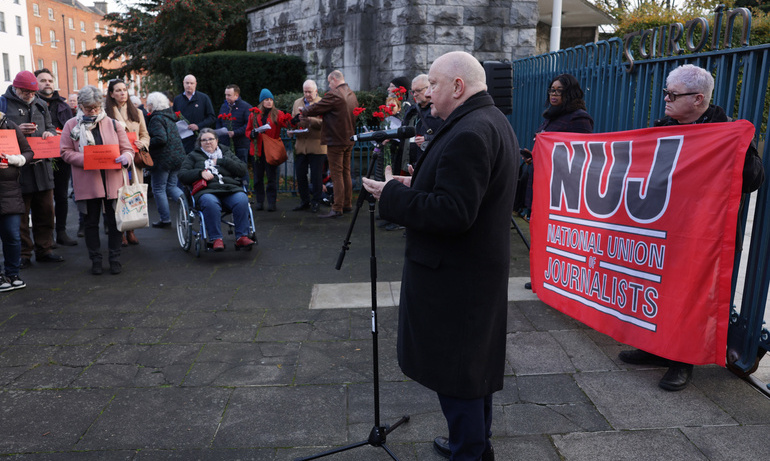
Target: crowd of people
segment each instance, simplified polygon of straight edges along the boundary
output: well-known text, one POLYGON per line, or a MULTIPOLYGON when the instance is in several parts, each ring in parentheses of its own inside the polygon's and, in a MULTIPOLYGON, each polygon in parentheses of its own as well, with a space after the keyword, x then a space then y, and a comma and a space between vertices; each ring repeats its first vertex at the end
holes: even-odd
MULTIPOLYGON (((0 152, 0 230, 4 259, 0 292, 25 287, 19 271, 30 267, 33 252, 37 263, 62 263, 63 257, 53 252, 55 245, 78 245, 66 232, 70 181, 81 220, 78 235, 84 237, 94 276, 103 273, 99 225, 102 218, 107 236, 109 272, 119 275, 121 247, 139 242, 135 234, 118 231, 114 213, 117 191, 124 183, 122 170, 141 160, 149 171, 159 217, 153 228, 171 227, 169 202, 183 196, 179 184, 188 186, 205 219, 208 244, 215 252, 225 250, 219 217, 223 208, 233 212, 236 248, 250 249, 255 243, 249 235, 249 192, 254 193, 256 210, 276 211, 277 183, 276 149, 281 150, 280 130, 288 127, 296 138, 295 155, 300 203, 292 210, 316 212, 320 218, 337 218, 352 210, 351 154, 358 100, 339 69, 327 76, 328 91, 320 98, 316 82, 308 79, 289 113, 276 108, 272 91, 262 88, 256 108, 241 98, 238 85, 228 85, 218 115, 208 95, 197 91, 197 80, 192 74, 183 78, 184 92, 172 100, 161 92, 147 96, 148 119, 129 97, 126 84, 120 80, 110 80, 106 93, 88 85, 66 100, 54 90, 51 72, 44 69, 20 72, 0 100, 0 129, 14 133, 19 152, 0 152), (84 169, 85 146, 117 145, 117 169, 84 169), (54 137, 61 131, 60 158, 36 158, 28 139, 54 137), (320 214, 326 163, 334 190, 331 211, 320 214), (253 191, 248 191, 249 164, 254 172, 253 191)), ((375 178, 363 178, 363 185, 378 201, 382 221, 407 230, 399 319, 398 358, 403 373, 436 392, 449 428, 448 437, 437 437, 433 445, 440 454, 454 460, 494 460, 491 440, 492 394, 502 388, 504 372, 511 212, 517 210, 526 218, 539 211, 531 209, 532 152, 520 148, 512 129, 487 92, 484 70, 476 59, 464 52, 450 52, 436 59, 428 74, 395 78, 388 89, 398 124, 415 127, 416 136, 392 144, 392 162, 375 178)), ((655 126, 729 121, 723 109, 709 103, 715 80, 707 70, 685 64, 671 71, 664 91, 665 115, 655 126)), ((576 77, 564 73, 553 78, 548 85, 542 123, 537 131, 592 133, 594 126, 576 77)), ((670 367, 659 386, 672 392, 687 387, 694 367, 637 350, 620 353, 620 359, 628 363, 663 364, 670 367)), ((753 144, 744 157, 743 192, 755 191, 765 179, 761 161, 753 144)))

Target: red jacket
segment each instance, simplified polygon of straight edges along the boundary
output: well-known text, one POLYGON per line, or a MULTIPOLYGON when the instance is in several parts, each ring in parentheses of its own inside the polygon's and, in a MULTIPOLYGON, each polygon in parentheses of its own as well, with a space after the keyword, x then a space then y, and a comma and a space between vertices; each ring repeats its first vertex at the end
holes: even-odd
MULTIPOLYGON (((262 147, 262 136, 269 136, 275 139, 280 139, 280 133, 282 128, 287 128, 289 125, 290 116, 277 109, 271 109, 277 111, 277 122, 274 123, 272 120, 267 120, 272 128, 262 133, 260 133, 256 140, 252 140, 250 144, 250 155, 255 156, 255 144, 257 156, 261 157, 263 152, 262 147)), ((255 113, 250 113, 246 129, 247 136, 251 134, 252 129, 257 128, 265 124, 263 121, 263 114, 256 115, 255 113)))

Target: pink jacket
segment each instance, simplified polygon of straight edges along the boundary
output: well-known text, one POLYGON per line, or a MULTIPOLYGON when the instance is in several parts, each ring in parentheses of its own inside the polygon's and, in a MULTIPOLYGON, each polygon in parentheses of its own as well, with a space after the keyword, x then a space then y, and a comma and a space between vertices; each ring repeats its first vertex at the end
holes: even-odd
MULTIPOLYGON (((110 170, 83 170, 83 154, 79 149, 79 142, 70 138, 70 133, 77 122, 77 118, 72 118, 65 125, 62 132, 60 144, 62 158, 72 166, 72 176, 75 200, 82 200, 100 198, 117 199, 118 189, 123 186, 123 177, 120 169, 110 170), (105 171, 106 189, 102 178, 101 171, 105 171)), ((104 144, 118 144, 121 154, 129 154, 133 163, 133 150, 123 127, 120 123, 113 124, 113 120, 105 116, 99 123, 99 129, 104 144)))

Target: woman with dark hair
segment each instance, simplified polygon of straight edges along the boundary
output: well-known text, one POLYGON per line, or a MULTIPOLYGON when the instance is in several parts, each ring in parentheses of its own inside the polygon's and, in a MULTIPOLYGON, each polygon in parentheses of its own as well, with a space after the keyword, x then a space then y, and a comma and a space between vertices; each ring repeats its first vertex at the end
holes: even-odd
MULTIPOLYGON (((150 144, 150 136, 147 129, 145 119, 143 115, 130 100, 127 87, 124 81, 120 79, 114 79, 109 81, 105 103, 105 112, 107 116, 114 119, 124 127, 126 132, 131 132, 136 133, 136 140, 134 144, 137 149, 147 151, 150 144)), ((129 244, 139 244, 139 242, 133 231, 126 231, 122 238, 122 246, 126 246, 129 244)), ((141 180, 143 177, 143 169, 137 167, 137 173, 141 180)))

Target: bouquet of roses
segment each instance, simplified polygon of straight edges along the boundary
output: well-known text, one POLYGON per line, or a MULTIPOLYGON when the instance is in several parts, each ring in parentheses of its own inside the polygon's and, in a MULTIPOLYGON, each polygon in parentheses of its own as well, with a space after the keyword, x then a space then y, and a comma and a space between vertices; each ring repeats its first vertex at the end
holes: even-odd
MULTIPOLYGON (((219 114, 217 118, 224 121, 227 127, 227 131, 233 131, 233 123, 237 118, 230 113, 225 114, 219 114)), ((230 138, 229 145, 230 149, 234 149, 234 142, 231 136, 230 138)))

